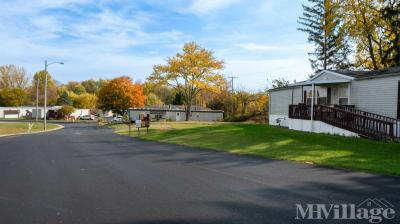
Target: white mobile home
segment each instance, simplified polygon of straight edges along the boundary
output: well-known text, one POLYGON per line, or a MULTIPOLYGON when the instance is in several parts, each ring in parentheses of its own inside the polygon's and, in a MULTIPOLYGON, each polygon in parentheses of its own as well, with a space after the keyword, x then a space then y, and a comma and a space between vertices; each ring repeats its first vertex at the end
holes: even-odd
POLYGON ((375 71, 336 71, 326 70, 319 73, 312 78, 303 82, 293 84, 287 87, 274 89, 270 90, 270 114, 269 116, 270 124, 285 126, 297 130, 316 132, 320 132, 353 136, 365 136, 375 138, 398 137, 400 131, 398 125, 400 117, 400 66, 388 69, 375 71))
MULTIPOLYGON (((37 110, 35 106, 23 106, 19 107, 0 107, 0 118, 11 118, 9 119, 18 118, 36 118, 36 112, 37 114, 39 119, 43 119, 44 117, 44 107, 38 107, 38 109, 37 110)), ((70 115, 76 118, 77 118, 81 116, 88 115, 90 115, 90 109, 75 109, 75 111, 70 115)), ((56 112, 62 107, 60 106, 50 106, 46 108, 46 112, 47 116, 51 118, 58 113, 56 112)))
MULTIPOLYGON (((153 107, 135 108, 128 109, 129 118, 133 121, 139 118, 140 115, 143 114, 145 115, 150 114, 150 120, 158 120, 181 121, 185 121, 186 117, 186 112, 182 106, 174 106, 170 105, 170 106, 157 107, 153 107)), ((218 110, 214 110, 193 106, 192 108, 192 112, 189 118, 192 121, 219 121, 223 120, 223 111, 218 110)))

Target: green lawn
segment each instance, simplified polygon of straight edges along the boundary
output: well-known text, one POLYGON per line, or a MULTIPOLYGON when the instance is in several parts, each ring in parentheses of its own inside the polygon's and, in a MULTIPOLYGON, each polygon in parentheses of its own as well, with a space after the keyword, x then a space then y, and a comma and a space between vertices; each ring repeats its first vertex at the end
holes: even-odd
POLYGON ((30 119, 24 118, 0 118, 0 121, 21 121, 28 120, 30 119))
MULTIPOLYGON (((0 135, 16 134, 23 133, 27 133, 28 131, 28 122, 0 122, 0 135)), ((34 132, 42 131, 43 129, 43 123, 36 123, 38 124, 34 124, 31 130, 32 134, 34 132)), ((53 124, 47 124, 47 129, 50 130, 59 127, 59 125, 53 124)))
MULTIPOLYGON (((240 154, 253 155, 268 158, 287 160, 309 163, 326 166, 373 172, 376 173, 400 175, 400 144, 379 142, 370 140, 355 138, 350 138, 321 134, 313 134, 295 131, 282 128, 259 124, 208 123, 153 123, 148 135, 143 128, 140 138, 147 140, 154 140, 164 142, 198 147, 240 154)), ((127 134, 127 128, 123 125, 116 125, 116 132, 122 134, 127 134)), ((136 131, 134 131, 131 136, 137 136, 136 131)))

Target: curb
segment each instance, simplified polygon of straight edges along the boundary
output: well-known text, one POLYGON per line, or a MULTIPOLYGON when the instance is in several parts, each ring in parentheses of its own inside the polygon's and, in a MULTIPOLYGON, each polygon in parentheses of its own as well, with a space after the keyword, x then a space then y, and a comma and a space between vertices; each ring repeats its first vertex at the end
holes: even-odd
POLYGON ((55 125, 59 126, 57 127, 56 128, 44 131, 39 131, 28 133, 16 133, 12 134, 0 135, 0 139, 2 137, 17 136, 24 135, 36 134, 48 132, 59 130, 65 127, 63 125, 55 124, 53 125, 55 125))

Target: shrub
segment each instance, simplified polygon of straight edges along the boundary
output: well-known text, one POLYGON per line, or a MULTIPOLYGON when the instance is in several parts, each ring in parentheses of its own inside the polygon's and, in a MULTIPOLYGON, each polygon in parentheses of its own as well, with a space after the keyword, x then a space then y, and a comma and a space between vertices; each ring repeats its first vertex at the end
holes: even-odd
POLYGON ((229 122, 243 122, 249 119, 250 117, 251 119, 251 115, 237 115, 233 116, 227 117, 224 119, 224 121, 229 122))
POLYGON ((63 117, 66 116, 70 116, 75 110, 75 108, 71 106, 67 105, 65 105, 61 107, 58 111, 59 116, 63 117))

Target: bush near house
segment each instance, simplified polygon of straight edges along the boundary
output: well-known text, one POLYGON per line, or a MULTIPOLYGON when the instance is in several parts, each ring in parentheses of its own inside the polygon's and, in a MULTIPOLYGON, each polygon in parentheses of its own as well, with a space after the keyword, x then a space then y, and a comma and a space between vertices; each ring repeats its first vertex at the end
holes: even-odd
POLYGON ((67 105, 65 105, 61 107, 58 111, 60 117, 69 117, 75 110, 75 108, 71 106, 67 105))

